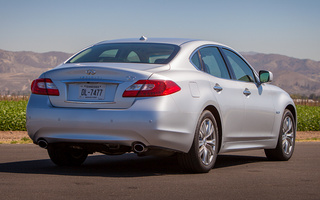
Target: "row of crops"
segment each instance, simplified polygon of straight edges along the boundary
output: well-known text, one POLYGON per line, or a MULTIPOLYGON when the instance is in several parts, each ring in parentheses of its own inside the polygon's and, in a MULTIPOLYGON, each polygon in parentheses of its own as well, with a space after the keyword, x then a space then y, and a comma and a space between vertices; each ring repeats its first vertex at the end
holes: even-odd
POLYGON ((26 112, 27 100, 12 101, 10 100, 3 100, 1 101, 0 102, 0 131, 25 131, 26 129, 25 125, 26 123, 26 112))
MULTIPOLYGON (((27 100, 20 100, 16 101, 6 100, 0 100, 0 131, 26 131, 25 124, 26 121, 25 112, 27 104, 27 100)), ((297 109, 298 123, 297 127, 298 131, 320 131, 320 106, 303 106, 297 105, 297 109)))

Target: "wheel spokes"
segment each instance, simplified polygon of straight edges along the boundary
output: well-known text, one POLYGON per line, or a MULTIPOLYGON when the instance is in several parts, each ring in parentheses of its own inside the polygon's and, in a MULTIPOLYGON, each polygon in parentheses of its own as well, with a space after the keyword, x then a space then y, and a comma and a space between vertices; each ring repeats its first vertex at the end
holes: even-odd
POLYGON ((215 135, 214 137, 215 130, 214 126, 211 120, 209 119, 205 119, 202 123, 200 127, 199 134, 199 157, 200 157, 203 164, 208 165, 210 164, 214 156, 215 150, 215 135))
POLYGON ((202 162, 205 164, 209 164, 207 163, 208 161, 208 151, 206 147, 204 147, 204 150, 202 156, 202 162))
POLYGON ((211 140, 207 140, 207 146, 208 144, 210 151, 211 149, 213 154, 215 150, 215 139, 211 140))
POLYGON ((200 129, 200 133, 199 136, 201 139, 205 138, 206 132, 207 130, 205 122, 204 124, 203 122, 200 129))
POLYGON ((285 119, 285 123, 283 124, 284 128, 283 126, 283 132, 286 134, 288 134, 289 131, 292 131, 292 122, 290 117, 288 117, 285 119))
POLYGON ((289 154, 292 150, 294 139, 294 135, 293 124, 292 119, 288 116, 284 119, 283 123, 282 132, 283 130, 282 137, 282 148, 285 154, 289 154))
POLYGON ((209 120, 208 119, 206 126, 206 133, 205 137, 206 139, 210 137, 213 133, 214 130, 212 122, 209 120))

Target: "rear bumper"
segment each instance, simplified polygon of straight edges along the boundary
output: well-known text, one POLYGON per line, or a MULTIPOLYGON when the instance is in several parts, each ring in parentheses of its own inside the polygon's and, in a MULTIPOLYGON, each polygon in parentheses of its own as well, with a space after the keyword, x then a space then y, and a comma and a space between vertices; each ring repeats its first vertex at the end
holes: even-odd
POLYGON ((175 104, 172 97, 168 96, 152 98, 142 98, 138 100, 128 109, 94 109, 72 108, 58 108, 52 106, 47 96, 32 94, 27 107, 27 126, 28 134, 35 143, 41 138, 45 139, 49 143, 65 142, 80 143, 118 144, 127 146, 131 146, 135 142, 141 142, 147 146, 154 146, 184 152, 188 152, 191 146, 193 140, 196 120, 196 114, 188 113, 187 111, 181 112, 175 104))

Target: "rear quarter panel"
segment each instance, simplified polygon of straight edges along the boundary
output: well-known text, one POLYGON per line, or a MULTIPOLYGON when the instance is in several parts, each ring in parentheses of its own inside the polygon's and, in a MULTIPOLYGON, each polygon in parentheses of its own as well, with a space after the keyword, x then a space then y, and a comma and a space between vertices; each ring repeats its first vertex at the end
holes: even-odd
POLYGON ((201 114, 206 107, 211 105, 215 107, 220 113, 220 108, 215 98, 212 94, 210 83, 208 80, 208 75, 204 73, 197 70, 170 70, 170 72, 163 72, 155 74, 150 79, 167 79, 172 80, 178 84, 182 90, 172 95, 172 97, 176 105, 181 118, 184 118, 184 125, 190 134, 190 137, 186 140, 187 144, 191 147, 194 138, 194 134, 196 129, 197 124, 201 114))

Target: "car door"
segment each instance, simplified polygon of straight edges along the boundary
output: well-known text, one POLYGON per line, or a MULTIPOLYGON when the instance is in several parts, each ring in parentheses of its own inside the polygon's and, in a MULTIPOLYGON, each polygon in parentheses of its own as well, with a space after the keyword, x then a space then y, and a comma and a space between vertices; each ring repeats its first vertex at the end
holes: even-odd
POLYGON ((193 55, 191 60, 198 69, 208 73, 208 80, 209 80, 212 93, 212 99, 216 99, 219 105, 223 134, 222 138, 223 142, 229 142, 236 141, 238 136, 241 135, 244 121, 245 109, 244 100, 242 92, 242 87, 236 83, 238 82, 231 79, 230 74, 218 48, 214 46, 207 46, 201 48, 193 55))
POLYGON ((271 139, 271 135, 273 127, 275 116, 275 108, 272 97, 267 89, 263 85, 259 83, 257 76, 255 76, 255 73, 251 68, 239 55, 232 51, 227 49, 222 49, 223 52, 236 80, 242 91, 242 98, 244 99, 245 111, 244 119, 243 124, 243 131, 241 136, 243 140, 264 140, 271 139))

